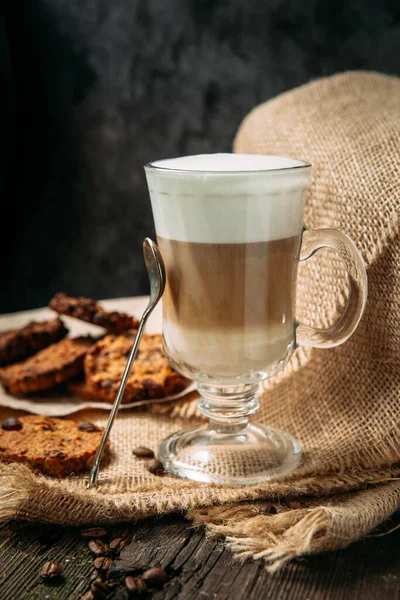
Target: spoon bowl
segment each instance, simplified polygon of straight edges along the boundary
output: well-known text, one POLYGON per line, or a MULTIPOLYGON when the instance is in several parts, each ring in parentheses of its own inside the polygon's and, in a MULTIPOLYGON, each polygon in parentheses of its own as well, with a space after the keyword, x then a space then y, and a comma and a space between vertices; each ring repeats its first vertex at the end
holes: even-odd
POLYGON ((143 245, 143 251, 144 259, 150 282, 150 293, 149 306, 153 308, 158 303, 164 292, 166 280, 166 275, 164 263, 160 252, 157 246, 150 238, 145 238, 143 245))

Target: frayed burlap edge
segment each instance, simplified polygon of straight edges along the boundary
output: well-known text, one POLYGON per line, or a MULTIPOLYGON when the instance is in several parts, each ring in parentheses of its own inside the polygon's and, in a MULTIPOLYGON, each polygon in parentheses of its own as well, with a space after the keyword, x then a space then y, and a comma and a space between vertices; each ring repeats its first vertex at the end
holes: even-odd
POLYGON ((221 505, 221 488, 212 485, 202 490, 194 488, 185 490, 185 495, 155 493, 155 489, 123 494, 105 494, 100 502, 98 493, 83 489, 77 490, 75 483, 61 482, 33 474, 25 465, 3 464, 0 468, 0 520, 25 519, 74 526, 118 523, 139 520, 147 517, 180 511, 197 526, 206 525, 209 535, 224 534, 227 545, 238 559, 263 559, 268 570, 272 572, 278 570, 295 557, 344 547, 366 535, 400 507, 400 486, 399 469, 392 468, 369 473, 324 477, 312 482, 307 478, 287 484, 287 490, 282 490, 282 482, 269 484, 270 490, 261 498, 258 489, 242 489, 242 499, 235 491, 235 503, 224 497, 225 504, 221 505), (277 514, 259 514, 260 500, 268 500, 275 509, 277 514), (293 495, 297 498, 295 510, 290 499, 293 495))
POLYGON ((261 515, 257 506, 235 504, 191 511, 188 516, 198 525, 204 524, 211 535, 222 534, 226 536, 226 544, 237 558, 244 559, 249 558, 265 560, 267 570, 274 573, 295 557, 343 548, 368 534, 400 508, 400 479, 365 490, 340 495, 326 499, 320 498, 301 502, 302 507, 291 510, 286 510, 285 503, 274 504, 277 514, 261 515))

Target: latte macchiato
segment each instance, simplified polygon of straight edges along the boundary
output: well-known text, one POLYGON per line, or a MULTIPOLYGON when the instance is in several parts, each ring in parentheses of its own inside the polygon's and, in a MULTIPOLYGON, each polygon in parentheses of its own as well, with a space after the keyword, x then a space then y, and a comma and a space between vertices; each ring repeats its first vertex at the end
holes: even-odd
POLYGON ((167 354, 178 370, 193 378, 236 384, 252 375, 259 379, 268 375, 279 361, 284 360, 293 344, 296 275, 301 234, 304 193, 308 175, 296 167, 304 164, 298 161, 277 157, 221 154, 194 156, 155 162, 146 172, 150 193, 159 246, 167 270, 167 283, 163 299, 163 331, 167 354))
POLYGON ((159 247, 165 263, 167 279, 163 297, 163 330, 165 351, 176 370, 196 382, 199 395, 197 409, 210 420, 207 424, 175 432, 162 441, 157 454, 167 472, 200 482, 233 485, 257 484, 290 472, 298 465, 301 457, 301 444, 289 434, 249 420, 261 406, 257 395, 260 381, 276 374, 284 367, 298 344, 319 348, 338 346, 352 335, 364 311, 367 289, 367 280, 362 258, 353 243, 346 235, 335 229, 308 230, 303 225, 303 214, 311 167, 308 163, 287 158, 257 155, 213 154, 158 161, 145 167, 159 247), (337 322, 324 330, 296 322, 295 303, 298 262, 314 255, 320 248, 335 249, 346 264, 349 275, 349 303, 337 322))

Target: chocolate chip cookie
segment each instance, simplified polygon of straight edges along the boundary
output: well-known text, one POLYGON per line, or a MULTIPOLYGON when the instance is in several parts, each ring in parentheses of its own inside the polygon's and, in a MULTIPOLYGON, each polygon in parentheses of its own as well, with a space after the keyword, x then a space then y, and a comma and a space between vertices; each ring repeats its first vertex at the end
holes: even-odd
POLYGON ((60 319, 57 318, 43 322, 32 322, 21 328, 7 331, 0 333, 0 366, 8 365, 25 359, 46 347, 64 338, 67 334, 68 330, 60 319))
MULTIPOLYGON (((18 427, 9 428, 5 422, 0 428, 0 461, 24 463, 41 472, 58 477, 63 477, 90 468, 103 434, 103 428, 87 422, 77 422, 70 420, 32 415, 28 415, 13 420, 18 421, 18 427)), ((108 441, 105 451, 108 452, 110 446, 108 441)))
POLYGON ((137 329, 139 322, 137 319, 127 314, 116 311, 108 311, 104 309, 93 299, 82 297, 73 298, 68 296, 62 292, 58 292, 49 303, 49 307, 56 312, 103 327, 109 332, 118 333, 131 329, 137 329))
POLYGON ((27 394, 38 391, 48 389, 56 385, 79 375, 82 371, 84 357, 95 341, 91 336, 86 337, 66 338, 47 347, 25 361, 0 369, 0 381, 10 394, 27 394))
MULTIPOLYGON (((154 335, 143 334, 138 353, 130 374, 122 402, 129 403, 143 399, 162 398, 183 390, 188 384, 187 380, 173 370, 162 350, 162 336, 158 334, 154 335)), ((88 386, 92 390, 98 400, 104 400, 112 403, 115 398, 135 336, 135 333, 121 335, 108 335, 94 345, 87 354, 84 361, 84 369, 88 386)))

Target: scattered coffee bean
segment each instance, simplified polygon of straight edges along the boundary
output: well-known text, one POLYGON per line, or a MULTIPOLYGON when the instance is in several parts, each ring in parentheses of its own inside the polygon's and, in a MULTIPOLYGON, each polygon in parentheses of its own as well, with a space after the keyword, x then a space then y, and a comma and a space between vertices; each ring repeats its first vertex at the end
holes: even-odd
POLYGON ((150 461, 149 461, 147 465, 147 468, 149 472, 155 475, 160 475, 164 473, 164 468, 162 463, 158 459, 154 459, 150 461))
POLYGON ((2 429, 8 431, 17 431, 22 429, 23 425, 23 423, 17 418, 12 417, 7 419, 2 423, 2 429))
POLYGON ((59 562, 54 562, 48 561, 44 563, 40 572, 41 577, 46 580, 52 580, 56 578, 61 574, 62 570, 62 564, 59 562))
POLYGON ((146 583, 147 587, 160 587, 168 580, 168 576, 165 570, 155 567, 147 570, 142 574, 142 578, 146 583))
POLYGON ((137 578, 136 583, 138 591, 138 593, 143 593, 147 591, 147 585, 145 581, 141 578, 137 578))
POLYGON ((136 592, 137 590, 136 582, 136 578, 132 576, 126 576, 125 579, 125 585, 128 591, 131 592, 136 592))
POLYGON ((93 539, 95 540, 90 540, 88 545, 91 552, 97 556, 106 556, 110 554, 110 547, 99 539, 93 539))
POLYGON ((125 585, 129 595, 135 595, 140 594, 146 592, 147 588, 146 582, 141 578, 135 578, 132 576, 127 576, 125 579, 125 585))
POLYGON ((97 527, 92 527, 94 528, 89 528, 81 531, 80 534, 83 538, 93 539, 102 538, 106 536, 108 532, 105 529, 97 527))
POLYGON ((137 447, 132 450, 132 454, 139 458, 154 458, 155 454, 154 455, 154 451, 149 448, 145 447, 137 447))
POLYGON ((98 556, 94 561, 94 565, 97 570, 104 572, 109 570, 112 564, 113 560, 110 558, 103 556, 98 556))
POLYGON ((265 503, 258 506, 259 513, 264 515, 267 514, 276 514, 277 512, 277 510, 275 506, 271 504, 265 503))
POLYGON ((78 424, 78 428, 80 431, 93 432, 97 431, 99 429, 92 423, 87 421, 83 421, 78 424))
POLYGON ((100 581, 95 581, 91 584, 90 589, 94 600, 104 600, 107 596, 109 591, 106 585, 100 581))
POLYGON ((125 545, 125 540, 122 538, 116 538, 112 540, 111 541, 109 544, 110 549, 115 553, 118 554, 122 549, 125 545))
POLYGON ((292 500, 288 501, 288 506, 292 509, 302 509, 303 507, 301 503, 295 500, 292 500))

